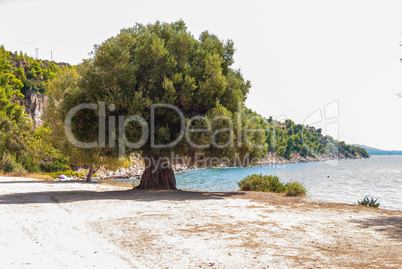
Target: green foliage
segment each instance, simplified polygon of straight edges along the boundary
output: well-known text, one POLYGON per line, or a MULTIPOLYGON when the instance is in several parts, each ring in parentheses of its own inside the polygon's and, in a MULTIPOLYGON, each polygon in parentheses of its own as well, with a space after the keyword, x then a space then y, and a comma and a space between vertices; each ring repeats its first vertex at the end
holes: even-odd
POLYGON ((286 184, 285 185, 287 195, 294 196, 302 195, 306 195, 306 190, 302 184, 298 182, 290 182, 286 184))
POLYGON ((0 161, 8 154, 15 155, 17 160, 23 153, 22 133, 30 129, 29 120, 24 112, 24 107, 19 103, 23 96, 20 92, 20 90, 23 86, 22 82, 12 73, 12 68, 11 59, 9 54, 1 45, 0 50, 0 161))
POLYGON ((238 185, 242 191, 253 191, 274 192, 278 192, 276 193, 284 192, 286 189, 277 176, 269 175, 270 176, 259 174, 261 175, 255 174, 253 174, 248 176, 239 182, 238 181, 238 185))
POLYGON ((345 144, 343 141, 339 142, 334 139, 330 136, 322 136, 322 129, 317 129, 300 124, 296 124, 291 120, 285 120, 285 122, 276 121, 271 117, 267 119, 248 108, 244 108, 244 112, 248 118, 252 118, 256 124, 257 128, 265 131, 264 140, 266 145, 264 148, 263 155, 265 156, 268 152, 275 153, 279 156, 287 159, 291 159, 294 152, 306 157, 316 157, 318 154, 330 157, 337 157, 338 155, 344 155, 347 157, 356 156, 360 156, 367 159, 369 155, 366 150, 360 147, 345 144))
MULTIPOLYGON (((49 162, 58 155, 55 150, 46 140, 51 130, 46 127, 42 127, 36 130, 32 130, 32 124, 27 116, 24 112, 25 108, 22 104, 23 94, 29 89, 35 90, 43 93, 47 82, 55 76, 59 69, 56 63, 39 60, 35 60, 25 55, 15 53, 11 53, 5 50, 4 46, 0 46, 0 161, 7 156, 13 155, 13 160, 19 164, 18 169, 22 169, 27 168, 31 171, 39 171, 44 158, 49 162)), ((11 169, 10 161, 9 158, 2 163, 8 163, 7 170, 11 169)))
MULTIPOLYGON (((252 146, 262 144, 265 138, 256 132, 249 135, 249 144, 243 136, 235 147, 225 146, 232 140, 237 142, 238 128, 243 129, 248 122, 246 116, 237 112, 238 106, 242 107, 251 86, 250 82, 245 80, 240 71, 232 68, 234 53, 234 46, 232 40, 222 41, 216 36, 205 31, 197 40, 191 34, 183 21, 171 23, 138 24, 131 28, 123 29, 117 36, 110 38, 94 49, 93 57, 85 61, 74 70, 62 72, 49 85, 47 91, 50 97, 49 106, 47 113, 52 130, 63 129, 63 120, 70 109, 78 104, 105 101, 107 107, 112 104, 116 107, 114 111, 106 110, 106 127, 110 116, 125 116, 136 115, 142 117, 147 123, 151 123, 151 104, 168 104, 179 108, 186 120, 196 116, 203 116, 209 119, 219 119, 211 122, 211 131, 203 133, 191 133, 191 141, 198 145, 208 144, 212 139, 223 148, 217 148, 210 145, 205 148, 196 148, 189 145, 184 136, 175 147, 161 148, 152 147, 150 138, 141 148, 132 150, 141 153, 144 157, 153 156, 161 157, 168 156, 173 152, 179 155, 192 157, 199 152, 204 153, 204 157, 226 157, 232 161, 237 153, 241 156, 251 154, 250 158, 262 156, 262 150, 252 146), (231 120, 234 128, 230 131, 216 132, 231 126, 227 119, 231 120)), ((157 108, 154 115, 155 145, 166 144, 174 141, 181 133, 181 119, 175 111, 169 108, 157 108)), ((56 140, 65 148, 72 163, 81 164, 99 163, 99 160, 117 160, 117 147, 94 148, 89 150, 75 149, 68 145, 66 138, 60 135, 56 140)), ((78 112, 72 120, 73 136, 83 142, 94 142, 99 137, 98 128, 98 112, 86 110, 78 112)), ((134 121, 126 125, 126 136, 128 141, 140 141, 142 134, 141 125, 134 121)), ((195 120, 191 128, 206 128, 205 120, 195 120)), ((118 136, 114 138, 107 133, 106 140, 119 144, 118 136)), ((252 121, 249 126, 255 126, 252 121)))
POLYGON ((46 60, 36 59, 31 58, 26 55, 16 53, 12 53, 5 50, 4 46, 0 46, 0 72, 12 74, 20 81, 21 85, 19 89, 23 95, 29 90, 34 90, 42 94, 46 92, 46 86, 48 82, 55 78, 60 69, 64 66, 69 66, 66 64, 57 64, 54 62, 50 62, 46 60))
POLYGON ((370 207, 374 207, 378 208, 380 205, 381 204, 376 201, 379 199, 370 198, 369 196, 365 196, 363 200, 359 201, 358 202, 359 205, 369 206, 370 207))
POLYGON ((40 166, 41 167, 41 171, 48 172, 53 172, 62 171, 71 170, 71 168, 69 164, 68 166, 69 160, 69 159, 64 157, 63 155, 58 155, 60 156, 56 158, 46 159, 43 160, 40 166))
MULTIPOLYGON (((119 158, 115 148, 92 148, 88 149, 75 147, 67 139, 64 127, 64 119, 70 108, 76 103, 80 103, 80 90, 77 85, 79 76, 75 68, 67 68, 60 71, 56 78, 51 81, 47 88, 47 92, 50 97, 48 107, 46 108, 44 118, 47 124, 51 127, 52 131, 50 138, 55 147, 59 149, 68 160, 69 163, 77 165, 86 165, 105 166, 110 169, 115 169, 124 165, 126 161, 119 158)), ((80 134, 79 139, 85 142, 97 140, 98 138, 97 123, 97 119, 94 126, 94 122, 83 125, 85 126, 80 134)), ((80 120, 74 123, 76 128, 84 122, 89 122, 95 115, 85 111, 75 118, 80 120)))
POLYGON ((30 157, 30 164, 28 170, 30 172, 32 172, 33 168, 37 165, 39 161, 41 161, 47 157, 54 158, 58 158, 60 154, 52 145, 50 141, 47 141, 49 136, 51 132, 50 128, 46 126, 42 126, 36 129, 36 130, 24 133, 23 139, 24 151, 24 155, 30 157))
POLYGON ((7 172, 19 172, 23 170, 23 168, 21 164, 17 162, 15 156, 8 154, 7 154, 1 158, 0 161, 0 171, 7 172))
POLYGON ((270 192, 281 193, 286 192, 286 194, 291 196, 306 195, 306 190, 303 185, 298 182, 294 182, 292 181, 284 185, 277 176, 271 175, 253 174, 246 177, 238 183, 240 190, 245 191, 255 191, 270 192))

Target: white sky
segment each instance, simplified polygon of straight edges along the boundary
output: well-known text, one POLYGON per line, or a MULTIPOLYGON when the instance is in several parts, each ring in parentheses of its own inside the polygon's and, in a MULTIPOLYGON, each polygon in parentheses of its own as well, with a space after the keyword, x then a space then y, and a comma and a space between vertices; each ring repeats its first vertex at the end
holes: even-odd
POLYGON ((39 58, 50 59, 50 51, 53 50, 53 60, 76 64, 88 56, 94 45, 118 33, 121 28, 133 26, 136 22, 149 23, 157 20, 171 22, 182 18, 196 38, 205 29, 224 39, 233 39, 236 48, 235 65, 253 85, 246 105, 264 116, 285 116, 299 123, 305 122, 309 115, 334 101, 339 100, 339 117, 332 120, 339 122, 339 135, 334 127, 328 133, 348 143, 358 143, 384 149, 402 149, 402 99, 396 96, 396 92, 402 92, 402 64, 397 60, 402 54, 402 47, 398 45, 402 38, 402 1, 322 1, 285 1, 177 1, 140 1, 28 0, 0 0, 0 44, 4 44, 7 50, 24 52, 34 57, 35 48, 39 48, 39 58))

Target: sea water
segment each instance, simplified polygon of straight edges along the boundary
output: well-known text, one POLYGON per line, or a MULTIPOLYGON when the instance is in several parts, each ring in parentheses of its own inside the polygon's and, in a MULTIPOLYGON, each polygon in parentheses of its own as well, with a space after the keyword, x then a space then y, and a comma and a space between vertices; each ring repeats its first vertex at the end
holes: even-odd
POLYGON ((203 169, 192 170, 185 173, 176 173, 177 188, 181 189, 207 191, 215 192, 239 190, 237 183, 249 174, 277 175, 282 182, 297 181, 303 184, 307 190, 307 195, 312 198, 323 201, 354 204, 357 204, 357 200, 361 200, 367 195, 379 200, 380 208, 395 210, 402 210, 402 156, 372 156, 368 159, 357 159, 339 160, 328 162, 320 162, 285 164, 243 168, 225 168, 203 169))

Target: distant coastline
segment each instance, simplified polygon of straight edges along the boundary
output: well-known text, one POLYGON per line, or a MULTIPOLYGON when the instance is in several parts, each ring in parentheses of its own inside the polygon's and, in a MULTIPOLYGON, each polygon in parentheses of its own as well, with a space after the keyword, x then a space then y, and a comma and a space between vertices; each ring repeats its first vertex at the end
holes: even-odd
POLYGON ((355 146, 357 146, 365 149, 369 155, 402 155, 402 151, 394 150, 383 150, 371 147, 364 145, 356 144, 352 144, 355 146))

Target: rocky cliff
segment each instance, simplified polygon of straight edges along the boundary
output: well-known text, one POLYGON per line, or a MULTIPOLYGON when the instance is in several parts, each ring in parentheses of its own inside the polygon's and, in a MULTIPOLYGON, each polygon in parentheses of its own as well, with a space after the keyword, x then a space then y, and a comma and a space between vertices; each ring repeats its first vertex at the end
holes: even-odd
POLYGON ((27 113, 29 117, 32 121, 34 125, 34 129, 35 129, 43 125, 43 118, 44 108, 47 104, 47 96, 45 96, 39 93, 34 90, 32 90, 32 86, 26 93, 25 96, 24 103, 26 110, 25 112, 27 113))

